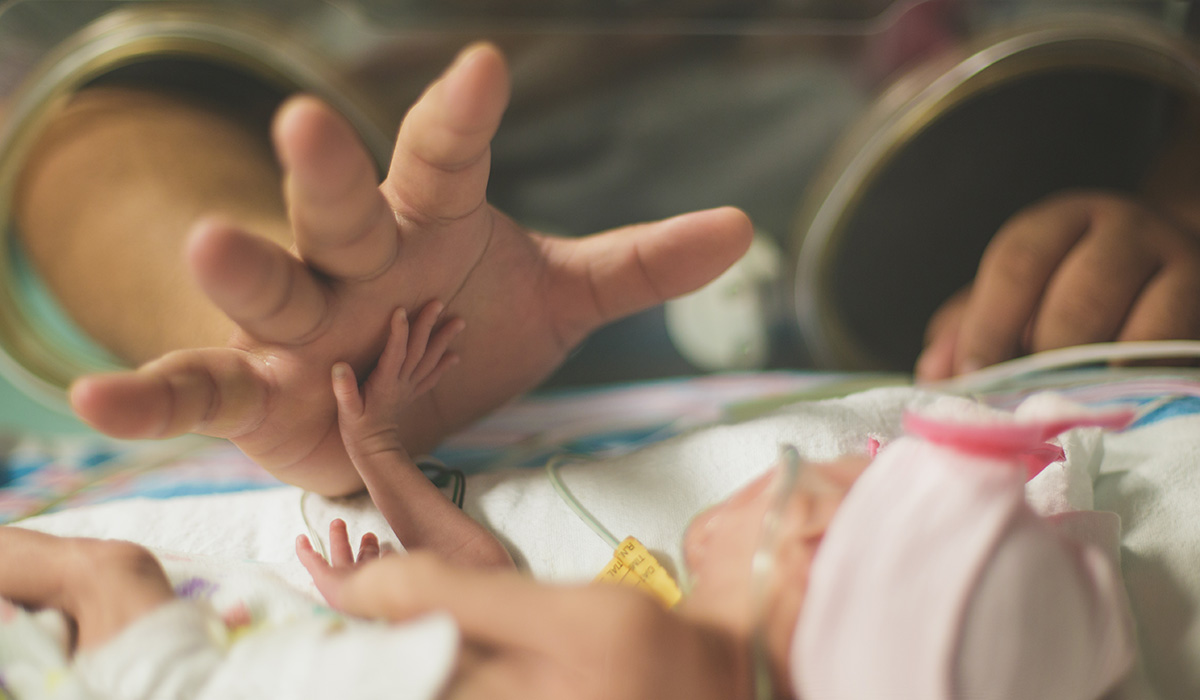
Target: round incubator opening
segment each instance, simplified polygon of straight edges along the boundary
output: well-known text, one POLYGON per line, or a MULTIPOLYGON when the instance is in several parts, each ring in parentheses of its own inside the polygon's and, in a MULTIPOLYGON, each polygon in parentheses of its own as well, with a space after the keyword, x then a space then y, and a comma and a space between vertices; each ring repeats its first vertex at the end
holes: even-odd
POLYGON ((1071 16, 1007 32, 970 50, 923 66, 896 82, 846 135, 812 188, 794 234, 796 315, 815 360, 825 368, 911 371, 922 348, 925 325, 940 304, 971 281, 987 243, 1009 216, 1053 193, 1084 188, 1135 193, 1181 123, 1200 130, 1200 69, 1187 42, 1164 28, 1128 17, 1071 16))
POLYGON ((263 115, 264 124, 282 98, 301 89, 321 95, 350 119, 382 164, 390 154, 391 143, 379 126, 380 120, 362 110, 363 101, 346 93, 320 59, 295 43, 261 15, 209 8, 153 6, 129 7, 109 13, 59 37, 45 37, 45 50, 0 104, 4 112, 0 148, 0 266, 0 358, 6 377, 31 397, 56 410, 68 411, 64 393, 72 380, 82 374, 119 368, 121 363, 84 337, 41 285, 38 274, 20 246, 13 200, 28 156, 50 124, 79 90, 100 83, 137 83, 213 94, 217 99, 263 115))

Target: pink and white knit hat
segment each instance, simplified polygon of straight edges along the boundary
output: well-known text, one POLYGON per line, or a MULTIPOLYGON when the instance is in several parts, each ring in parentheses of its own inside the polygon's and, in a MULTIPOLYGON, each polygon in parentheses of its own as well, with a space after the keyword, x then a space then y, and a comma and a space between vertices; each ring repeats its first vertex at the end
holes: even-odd
POLYGON ((1062 451, 1046 441, 1068 428, 1089 425, 1120 428, 1132 418, 1128 412, 1090 413, 1069 410, 1066 415, 1022 419, 1011 415, 911 415, 906 418, 907 435, 886 446, 850 490, 826 532, 811 568, 806 598, 791 645, 790 666, 794 693, 803 700, 1087 699, 1098 697, 1129 671, 1135 655, 1133 624, 1122 582, 1114 562, 1097 547, 1067 538, 1025 504, 1024 487, 1027 476, 1062 451))

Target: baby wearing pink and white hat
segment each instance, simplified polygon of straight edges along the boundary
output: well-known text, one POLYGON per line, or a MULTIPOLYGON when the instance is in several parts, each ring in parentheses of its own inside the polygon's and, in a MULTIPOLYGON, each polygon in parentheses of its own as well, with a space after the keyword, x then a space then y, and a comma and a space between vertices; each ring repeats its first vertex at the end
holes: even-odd
POLYGON ((1117 515, 1097 512, 1045 516, 1034 511, 1026 501, 1026 481, 1045 466, 1063 458, 1062 447, 1047 441, 1066 430, 1079 426, 1124 427, 1133 417, 1126 411, 1094 413, 1052 399, 1023 406, 1016 414, 1001 414, 957 401, 905 418, 906 436, 886 445, 849 491, 825 533, 810 570, 807 593, 791 645, 790 662, 793 691, 802 700, 948 699, 1088 700, 1100 697, 1127 674, 1135 659, 1134 625, 1116 559, 1117 515))

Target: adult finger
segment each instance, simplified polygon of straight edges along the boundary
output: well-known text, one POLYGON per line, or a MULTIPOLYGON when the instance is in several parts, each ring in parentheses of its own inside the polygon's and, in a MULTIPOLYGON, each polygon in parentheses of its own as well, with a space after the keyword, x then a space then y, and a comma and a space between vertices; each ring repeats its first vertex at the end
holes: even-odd
POLYGON ((1110 341, 1116 338, 1138 294, 1160 265, 1159 257, 1126 231, 1144 229, 1144 224, 1122 217, 1097 220, 1087 236, 1069 251, 1047 285, 1033 323, 1029 350, 1040 351, 1096 342, 1110 341))
POLYGON ((1054 199, 1019 215, 1003 226, 985 252, 967 306, 958 340, 955 357, 955 373, 965 373, 1018 355, 1027 329, 1051 275, 1068 251, 1086 232, 1091 222, 1091 212, 1085 201, 1076 199, 1054 199))
POLYGON ((753 237, 752 225, 744 213, 732 206, 686 214, 657 222, 630 226, 580 239, 544 239, 544 247, 549 264, 550 290, 547 295, 560 336, 571 346, 602 324, 659 304, 669 299, 695 290, 717 277, 745 253, 753 237))
POLYGON ((1134 305, 1117 339, 1121 341, 1136 341, 1174 339, 1200 339, 1200 259, 1190 259, 1180 264, 1169 266, 1149 281, 1134 305))
POLYGON ((378 188, 379 177, 371 158, 351 125, 328 105, 309 95, 290 99, 280 110, 274 122, 273 134, 276 149, 285 171, 285 192, 298 253, 312 267, 334 277, 353 280, 371 279, 390 268, 398 252, 398 229, 394 213, 378 188))
POLYGON ((510 87, 508 71, 501 53, 491 44, 481 43, 467 47, 441 77, 430 86, 408 113, 402 124, 389 173, 381 189, 393 208, 403 216, 425 223, 459 220, 484 205, 490 167, 490 144, 508 102, 510 87))
POLYGON ((193 432, 219 437, 236 438, 257 427, 266 415, 269 390, 255 358, 241 351, 222 348, 206 348, 173 352, 135 371, 84 376, 73 383, 69 393, 71 405, 80 417, 95 428, 111 436, 126 439, 162 438, 193 432))
POLYGON ((355 610, 360 613, 395 620, 409 619, 434 610, 445 610, 454 616, 467 639, 499 648, 525 649, 548 654, 569 653, 575 658, 605 654, 605 645, 618 635, 606 625, 629 625, 633 621, 650 624, 668 613, 656 602, 638 591, 604 586, 574 587, 541 585, 514 571, 458 568, 446 564, 427 554, 413 553, 408 556, 383 559, 365 569, 352 582, 353 590, 346 593, 360 601, 375 600, 381 609, 355 610), (592 633, 579 638, 571 649, 561 648, 565 633, 586 629, 592 633), (495 600, 504 600, 506 605, 496 606, 495 600))
POLYGON ((328 301, 324 286, 316 280, 305 264, 274 243, 213 221, 197 224, 189 239, 187 252, 189 263, 201 287, 213 303, 250 335, 264 342, 291 344, 300 343, 318 333, 329 318, 328 301))
POLYGON ((926 345, 918 359, 914 371, 917 381, 922 382, 940 381, 954 375, 954 356, 970 290, 967 286, 944 303, 933 316, 928 325, 926 333, 926 345))
POLYGON ((441 697, 445 700, 547 700, 574 696, 560 687, 548 687, 542 680, 562 670, 550 667, 544 659, 503 651, 497 652, 489 650, 474 653, 469 645, 463 650, 474 658, 460 659, 457 672, 441 697))

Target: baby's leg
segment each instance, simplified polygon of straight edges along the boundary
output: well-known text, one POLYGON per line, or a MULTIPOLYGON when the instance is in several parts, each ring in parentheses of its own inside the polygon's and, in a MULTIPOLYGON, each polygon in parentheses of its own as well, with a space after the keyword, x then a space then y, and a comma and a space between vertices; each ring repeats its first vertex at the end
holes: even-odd
POLYGON ((57 537, 15 527, 0 527, 0 596, 30 608, 54 608, 62 611, 74 620, 77 628, 76 648, 82 650, 103 644, 135 620, 174 598, 173 590, 159 564, 145 548, 125 541, 57 537))

